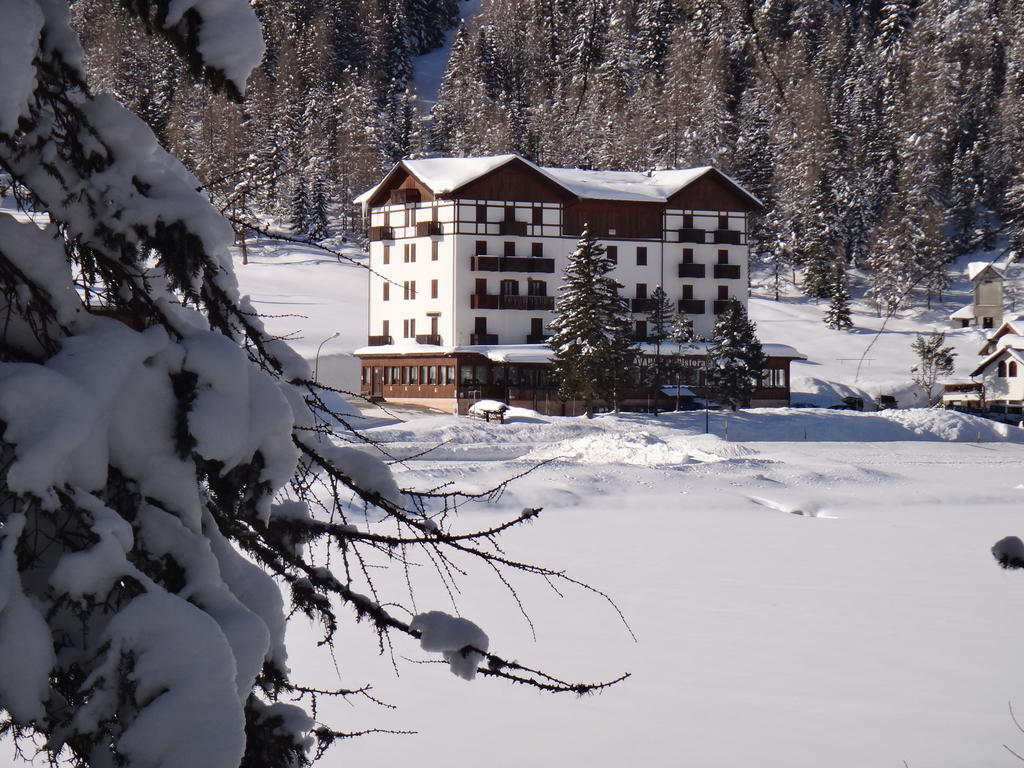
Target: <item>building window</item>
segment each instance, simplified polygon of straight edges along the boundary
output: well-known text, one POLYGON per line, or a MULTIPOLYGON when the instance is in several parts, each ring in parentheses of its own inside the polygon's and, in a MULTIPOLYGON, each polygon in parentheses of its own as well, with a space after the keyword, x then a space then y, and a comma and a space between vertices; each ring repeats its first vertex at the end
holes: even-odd
POLYGON ((992 329, 994 326, 992 317, 983 317, 982 326, 985 329, 992 329))
POLYGON ((390 333, 389 322, 388 320, 382 320, 382 335, 386 340, 390 337, 390 333))
POLYGON ((722 301, 729 299, 728 286, 718 286, 718 300, 722 301))
POLYGON ((486 241, 475 241, 475 255, 487 255, 487 245, 486 241))
POLYGON ((685 300, 693 300, 693 284, 684 284, 682 287, 682 298, 685 300))
POLYGON ((543 243, 531 243, 531 256, 538 258, 543 257, 543 243))
POLYGON ((533 296, 547 296, 546 286, 546 282, 544 281, 529 279, 528 282, 528 295, 533 296))
POLYGON ((476 207, 476 219, 477 223, 487 223, 487 205, 478 204, 476 207))
POLYGON ((638 266, 643 266, 647 265, 647 247, 637 247, 636 254, 636 262, 638 266))
POLYGON ((690 264, 694 263, 694 253, 692 248, 683 248, 683 256, 682 260, 684 264, 690 264))
POLYGON ((500 281, 500 294, 503 296, 519 296, 519 284, 518 280, 510 279, 505 279, 500 281))
POLYGON ((538 338, 543 335, 543 318, 531 318, 531 328, 530 335, 533 337, 538 338))
POLYGON ((760 378, 760 386, 768 388, 784 388, 786 385, 786 373, 785 369, 777 368, 770 368, 763 371, 760 378))
POLYGON ((487 294, 487 278, 475 278, 475 294, 479 295, 483 295, 487 294))
POLYGON ((404 318, 403 323, 403 338, 409 338, 409 320, 404 318))
POLYGON ((384 282, 382 286, 382 292, 383 296, 382 297, 383 301, 389 301, 390 287, 390 282, 384 282))
POLYGON ((607 246, 606 251, 608 259, 614 264, 617 264, 617 258, 618 246, 607 246))
POLYGON ((414 385, 419 383, 419 368, 416 366, 408 366, 409 374, 409 384, 414 385))
POLYGON ((390 252, 391 248, 387 245, 383 245, 383 264, 388 265, 390 262, 390 252))
POLYGON ((725 215, 720 214, 718 217, 718 230, 727 230, 729 227, 729 219, 727 214, 725 215))
POLYGON ((516 221, 515 212, 515 206, 505 206, 504 211, 504 222, 512 222, 516 221))
POLYGON ((403 245, 403 262, 408 264, 409 260, 409 244, 407 243, 403 245))
POLYGON ((407 366, 402 366, 401 371, 401 384, 406 386, 409 382, 409 372, 410 368, 407 366))
POLYGON ((647 285, 644 283, 637 283, 636 288, 635 297, 638 299, 647 299, 647 285))
POLYGON ((1017 377, 1017 363, 1014 361, 1010 361, 1008 365, 1008 377, 1017 377))
POLYGON ((403 300, 409 300, 410 296, 410 288, 409 281, 403 281, 403 300))
POLYGON ((431 298, 435 299, 438 298, 439 290, 439 282, 436 278, 431 281, 431 298))
POLYGON ((409 262, 416 262, 416 243, 409 243, 409 262))
POLYGON ((503 244, 503 257, 515 257, 515 241, 505 241, 503 244))
POLYGON ((432 385, 437 385, 437 366, 427 366, 427 384, 432 385))
POLYGON ((431 336, 439 336, 439 320, 437 316, 432 316, 430 319, 431 324, 430 331, 431 336))
POLYGON ((694 218, 692 214, 684 214, 683 219, 683 229, 694 229, 694 218))
POLYGON ((416 334, 416 319, 409 319, 409 337, 414 338, 416 334))
POLYGON ((474 333, 477 335, 482 335, 487 334, 487 317, 476 317, 474 320, 474 333))
POLYGON ((638 340, 646 340, 647 336, 647 321, 643 320, 640 320, 635 322, 635 338, 638 340))
POLYGON ((729 253, 727 249, 719 249, 718 252, 718 264, 725 265, 729 263, 729 253))
POLYGON ((439 255, 439 242, 435 240, 431 242, 431 261, 438 261, 439 255))
POLYGON ((543 224, 543 209, 540 207, 534 207, 532 210, 532 224, 538 226, 543 224))

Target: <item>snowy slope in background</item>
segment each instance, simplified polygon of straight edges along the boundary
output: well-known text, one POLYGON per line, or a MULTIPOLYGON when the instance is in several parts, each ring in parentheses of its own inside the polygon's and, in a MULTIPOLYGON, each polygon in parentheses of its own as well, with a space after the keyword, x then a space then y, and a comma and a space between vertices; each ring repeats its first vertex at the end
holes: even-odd
MULTIPOLYGON (((446 70, 452 45, 458 27, 448 32, 442 46, 430 52, 412 58, 413 74, 413 83, 424 111, 427 115, 436 101, 440 84, 446 70)), ((460 18, 467 24, 480 9, 482 0, 460 0, 460 18)))

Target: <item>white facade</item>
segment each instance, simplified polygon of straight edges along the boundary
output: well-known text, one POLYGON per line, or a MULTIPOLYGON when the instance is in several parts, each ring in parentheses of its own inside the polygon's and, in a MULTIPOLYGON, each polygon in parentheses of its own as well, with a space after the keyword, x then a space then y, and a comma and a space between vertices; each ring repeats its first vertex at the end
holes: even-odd
MULTIPOLYGON (((448 345, 541 343, 555 314, 553 308, 568 257, 575 249, 579 236, 562 234, 563 204, 462 198, 386 204, 368 210, 371 232, 369 324, 370 344, 413 343, 448 345)), ((599 241, 616 252, 618 266, 613 275, 623 286, 621 293, 627 299, 645 299, 661 284, 676 310, 681 300, 699 335, 709 336, 723 300, 734 297, 746 305, 748 290, 747 212, 741 211, 665 209, 662 213, 662 238, 619 239, 610 232, 599 241), (685 242, 703 237, 704 242, 685 242)), ((642 302, 635 302, 633 320, 644 322, 649 311, 642 302)))

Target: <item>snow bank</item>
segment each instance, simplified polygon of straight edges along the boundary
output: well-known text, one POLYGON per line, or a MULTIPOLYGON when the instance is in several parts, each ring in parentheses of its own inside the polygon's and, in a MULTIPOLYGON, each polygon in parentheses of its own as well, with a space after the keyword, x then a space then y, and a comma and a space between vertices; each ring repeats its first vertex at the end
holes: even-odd
POLYGON ((479 626, 469 620, 438 611, 431 611, 414 616, 409 628, 421 633, 420 642, 422 650, 433 652, 441 652, 454 674, 466 680, 473 680, 480 663, 484 657, 481 652, 487 652, 489 645, 489 638, 479 626))

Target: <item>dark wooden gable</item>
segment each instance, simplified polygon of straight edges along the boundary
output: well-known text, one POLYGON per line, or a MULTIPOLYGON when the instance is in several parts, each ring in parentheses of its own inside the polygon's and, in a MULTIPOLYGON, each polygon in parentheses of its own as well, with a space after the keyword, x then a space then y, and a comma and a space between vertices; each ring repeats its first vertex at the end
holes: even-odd
POLYGON ((674 209, 720 211, 759 211, 763 207, 753 198, 717 170, 711 169, 669 198, 668 207, 674 209))
POLYGON ((445 198, 460 199, 559 203, 576 198, 571 192, 518 158, 513 159, 454 190, 440 196, 445 198))
POLYGON ((419 193, 419 202, 434 200, 434 193, 424 184, 417 179, 401 162, 391 170, 379 187, 368 201, 368 205, 372 208, 388 204, 393 192, 400 190, 413 190, 419 193))

